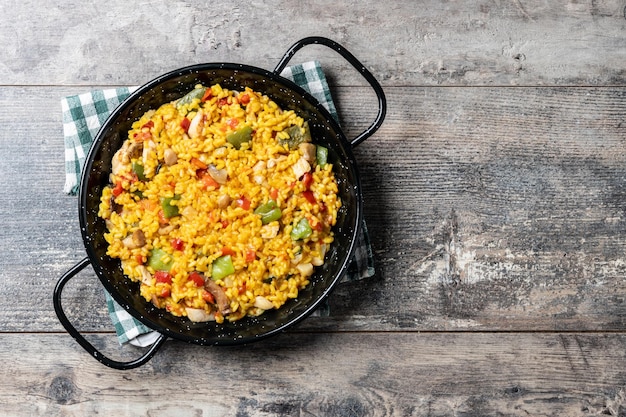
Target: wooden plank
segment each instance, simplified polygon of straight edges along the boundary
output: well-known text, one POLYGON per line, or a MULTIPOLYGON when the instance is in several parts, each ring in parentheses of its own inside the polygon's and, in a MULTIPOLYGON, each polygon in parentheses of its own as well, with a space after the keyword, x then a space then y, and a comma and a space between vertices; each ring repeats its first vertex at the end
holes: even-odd
MULTIPOLYGON (((624 302, 626 263, 624 180, 626 173, 625 135, 626 92, 625 88, 414 88, 387 88, 390 115, 380 131, 355 149, 361 173, 366 215, 377 263, 377 277, 363 282, 341 285, 330 299, 332 317, 307 320, 301 328, 311 330, 470 330, 623 330, 626 324, 624 302)), ((0 278, 6 295, 14 302, 0 306, 1 331, 36 331, 61 330, 49 302, 56 279, 84 255, 77 218, 76 199, 62 194, 63 170, 59 96, 82 89, 0 88, 0 153, 14 156, 0 164, 0 175, 8 180, 0 183, 6 206, 0 212, 2 256, 0 260, 0 278), (24 97, 38 96, 25 105, 24 97)), ((67 303, 76 313, 79 328, 94 331, 110 329, 99 284, 88 271, 68 287, 67 303)), ((336 95, 348 137, 355 137, 368 122, 375 109, 368 88, 339 88, 336 95)))
MULTIPOLYGON (((309 329, 432 330, 436 329, 531 330, 619 330, 624 328, 624 242, 621 236, 624 230, 626 159, 623 130, 626 101, 625 88, 392 88, 388 90, 390 112, 381 131, 355 149, 362 177, 366 216, 376 256, 378 276, 368 281, 342 285, 330 300, 334 317, 307 320, 302 326, 309 329)), ((84 255, 77 219, 76 199, 62 194, 63 172, 60 114, 45 110, 55 108, 65 90, 53 88, 4 88, 0 90, 0 134, 3 153, 16 156, 0 164, 1 177, 11 179, 0 184, 0 194, 6 196, 7 209, 0 212, 4 256, 0 258, 0 278, 13 302, 0 307, 1 327, 4 331, 61 329, 48 302, 33 303, 32 299, 49 300, 57 278, 84 255), (30 106, 10 106, 36 93, 39 99, 30 106), (34 112, 43 116, 31 123, 22 123, 34 112), (24 139, 17 141, 8 140, 12 135, 24 139), (36 160, 36 169, 25 169, 36 160)), ((102 292, 93 273, 85 272, 67 292, 67 303, 77 310, 78 327, 88 330, 110 330, 103 303, 102 292)), ((349 137, 354 137, 375 111, 366 88, 337 89, 337 102, 349 137), (359 109, 349 108, 352 102, 363 103, 359 109)))
MULTIPOLYGON (((391 334, 369 333, 286 335, 245 347, 233 348, 210 348, 170 342, 144 367, 127 371, 116 371, 105 367, 88 356, 69 336, 52 334, 28 334, 4 335, 0 358, 7 378, 0 379, 0 412, 4 415, 51 415, 82 416, 86 415, 151 416, 195 415, 284 416, 316 415, 351 416, 430 416, 461 415, 469 417, 491 415, 524 416, 583 416, 618 415, 626 405, 624 334, 448 334, 399 333, 391 334)), ((115 353, 116 348, 110 337, 93 335, 94 342, 115 353)))
MULTIPOLYGON (((28 3, 0 5, 4 23, 0 29, 0 71, 4 85, 113 84, 141 84, 163 73, 185 65, 207 62, 236 62, 272 69, 289 46, 298 39, 313 35, 324 35, 339 41, 350 50, 387 85, 535 85, 539 84, 578 85, 625 84, 626 24, 623 1, 603 0, 590 3, 527 1, 479 3, 426 1, 417 5, 411 2, 338 2, 326 0, 305 4, 292 0, 273 2, 271 6, 263 2, 235 1, 210 4, 187 2, 147 2, 131 10, 127 2, 116 0, 101 6, 64 0, 44 9, 28 3)), ((328 66, 333 83, 340 85, 362 84, 361 78, 333 53, 319 48, 312 48, 298 55, 299 59, 319 58, 328 66)))

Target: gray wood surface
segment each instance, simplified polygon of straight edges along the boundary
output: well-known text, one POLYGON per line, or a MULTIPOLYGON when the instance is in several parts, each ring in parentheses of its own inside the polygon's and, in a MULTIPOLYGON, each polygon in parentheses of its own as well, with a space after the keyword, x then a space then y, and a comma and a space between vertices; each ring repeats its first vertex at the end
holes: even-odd
MULTIPOLYGON (((254 2, 146 1, 133 6, 117 0, 92 4, 63 1, 44 7, 35 2, 0 3, 0 194, 0 281, 4 302, 0 304, 0 360, 5 378, 0 378, 0 415, 301 416, 523 416, 623 416, 626 409, 626 79, 626 4, 622 1, 566 2, 511 1, 449 2, 254 2), (79 229, 76 198, 63 195, 64 165, 60 97, 102 87, 141 84, 164 72, 192 63, 232 61, 272 69, 292 42, 309 35, 324 35, 340 42, 372 70, 385 89, 390 109, 381 130, 354 150, 361 174, 366 218, 376 262, 376 277, 339 286, 330 298, 331 317, 310 317, 288 333, 253 345, 235 348, 207 348, 170 341, 146 366, 132 371, 113 371, 94 361, 64 330, 53 311, 52 290, 60 275, 85 256, 79 229)), ((312 46, 295 55, 294 62, 318 58, 327 72, 346 135, 354 138, 373 118, 376 108, 372 93, 354 70, 331 51, 312 46)), ((141 350, 117 344, 106 310, 102 287, 89 269, 69 283, 63 299, 73 323, 99 347, 115 356, 133 358, 141 350)))

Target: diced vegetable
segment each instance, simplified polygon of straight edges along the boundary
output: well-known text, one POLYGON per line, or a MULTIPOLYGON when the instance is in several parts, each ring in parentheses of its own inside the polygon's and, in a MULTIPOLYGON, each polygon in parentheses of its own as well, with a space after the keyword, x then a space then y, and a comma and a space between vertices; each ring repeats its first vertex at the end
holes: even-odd
POLYGON ((180 199, 180 195, 175 195, 172 197, 163 197, 160 199, 164 217, 168 219, 179 215, 179 209, 177 205, 172 204, 172 202, 180 199))
POLYGON ((239 101, 241 104, 245 105, 249 104, 250 100, 250 96, 246 93, 242 94, 241 93, 238 97, 239 101))
POLYGON ((206 90, 201 99, 201 102, 205 102, 211 99, 212 97, 212 91, 210 88, 206 88, 206 90))
POLYGON ((203 188, 209 190, 214 190, 220 187, 220 184, 209 174, 207 170, 198 170, 197 174, 199 178, 203 188))
POLYGON ((328 162, 328 149, 322 146, 318 145, 316 147, 316 157, 317 165, 323 168, 328 162))
POLYGON ((236 149, 240 149, 242 144, 248 142, 252 139, 252 134, 253 130, 249 125, 245 125, 240 128, 228 134, 226 138, 228 142, 232 144, 236 149))
POLYGON ((303 218, 292 228, 291 235, 292 240, 300 240, 304 239, 308 237, 312 234, 312 229, 307 219, 303 218))
POLYGON ((170 240, 170 243, 173 249, 178 251, 182 251, 184 248, 184 242, 182 239, 178 238, 174 238, 170 240))
POLYGON ((177 108, 181 108, 184 104, 185 105, 192 103, 195 99, 201 100, 203 97, 206 91, 206 87, 199 87, 201 88, 196 88, 190 92, 188 93, 177 101, 176 106, 177 108))
POLYGON ((212 267, 212 271, 211 278, 214 280, 219 280, 224 278, 229 275, 233 274, 235 271, 234 264, 233 266, 231 255, 225 255, 218 258, 213 262, 212 267))
POLYGON ((171 255, 159 248, 154 248, 151 252, 149 256, 147 265, 156 271, 170 271, 173 263, 173 259, 171 255))
POLYGON ((225 246, 221 249, 221 254, 224 255, 231 255, 231 256, 235 254, 234 250, 232 248, 225 246))
POLYGON ((185 117, 181 120, 180 124, 181 128, 183 128, 184 131, 187 132, 190 126, 191 121, 187 118, 185 117))
POLYGON ((260 216, 261 220, 264 225, 277 220, 281 218, 282 212, 277 203, 277 202, 273 200, 269 200, 268 202, 258 207, 254 211, 254 213, 260 216))
POLYGON ((236 200, 236 204, 240 207, 245 210, 249 210, 251 205, 251 201, 245 196, 241 196, 240 198, 236 200))
POLYGON ((112 191, 113 196, 116 197, 123 193, 123 186, 121 181, 120 181, 116 183, 115 186, 112 191))
POLYGON ((305 190, 309 190, 311 185, 313 181, 313 177, 311 173, 310 172, 306 172, 302 177, 302 182, 305 189, 305 190))
POLYGON ((215 297, 209 292, 205 290, 203 290, 202 293, 202 297, 204 301, 211 304, 215 304, 215 297))
POLYGON ((208 167, 208 165, 204 163, 204 162, 197 158, 194 157, 190 159, 190 164, 197 169, 206 170, 208 167))
POLYGON ((203 287, 205 282, 204 277, 200 274, 197 272, 193 272, 188 275, 189 280, 193 282, 195 286, 199 287, 203 287))
POLYGON ((146 176, 144 174, 144 166, 140 163, 137 161, 133 162, 132 163, 132 169, 133 173, 137 176, 137 179, 141 181, 145 181, 146 180, 146 176))
POLYGON ((290 126, 284 131, 289 135, 289 139, 280 139, 279 142, 282 146, 287 145, 290 150, 296 150, 301 143, 311 142, 311 136, 309 127, 307 122, 305 122, 302 128, 296 125, 290 126))
POLYGON ((316 203, 316 200, 312 191, 308 190, 305 190, 302 194, 309 203, 314 204, 316 203))
POLYGON ((167 271, 157 270, 154 275, 157 283, 164 283, 171 284, 172 282, 172 276, 167 271))

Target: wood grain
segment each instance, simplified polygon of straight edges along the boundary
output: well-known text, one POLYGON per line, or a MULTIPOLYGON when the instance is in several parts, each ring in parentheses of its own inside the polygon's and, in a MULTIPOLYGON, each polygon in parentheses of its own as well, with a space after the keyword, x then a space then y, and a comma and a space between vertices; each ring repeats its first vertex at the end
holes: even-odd
MULTIPOLYGON (((156 416, 190 415, 287 416, 315 415, 326 416, 436 416, 461 415, 469 417, 490 415, 525 416, 585 416, 618 415, 626 405, 624 336, 612 334, 434 334, 396 333, 392 334, 368 333, 284 335, 254 345, 237 348, 208 348, 170 342, 144 367, 126 372, 108 371, 74 346, 69 336, 49 335, 4 335, 0 355, 6 374, 14 377, 0 381, 0 411, 4 415, 54 415, 79 416, 99 414, 125 416, 143 415, 156 416)), ((110 336, 93 335, 94 342, 115 352, 115 343, 110 336)))
MULTIPOLYGON (((4 17, 0 40, 4 46, 0 52, 1 83, 9 85, 41 85, 80 84, 84 85, 141 84, 163 73, 185 65, 207 62, 237 62, 272 69, 289 46, 301 37, 323 35, 350 46, 350 50, 387 85, 600 85, 625 83, 626 37, 623 1, 618 0, 545 2, 536 0, 504 2, 487 1, 451 3, 432 0, 419 2, 369 2, 324 0, 309 4, 284 0, 269 4, 262 1, 234 1, 213 3, 208 8, 204 2, 174 1, 168 2, 146 1, 129 10, 127 2, 117 1, 99 5, 63 0, 48 9, 31 0, 16 8, 10 3, 0 4, 0 14, 4 17)), ((355 71, 350 71, 334 53, 320 48, 310 48, 299 56, 319 58, 325 64, 334 83, 341 85, 363 84, 355 71)))

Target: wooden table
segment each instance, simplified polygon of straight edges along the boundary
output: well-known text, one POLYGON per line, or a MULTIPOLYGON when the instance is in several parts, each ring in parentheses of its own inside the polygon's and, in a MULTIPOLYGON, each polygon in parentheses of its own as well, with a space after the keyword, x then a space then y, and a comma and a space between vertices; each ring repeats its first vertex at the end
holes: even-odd
MULTIPOLYGON (((439 2, 324 1, 314 2, 280 1, 271 6, 261 2, 128 1, 78 2, 63 0, 45 5, 32 1, 0 4, 0 197, 0 280, 3 295, 0 307, 0 415, 231 416, 438 416, 533 415, 568 416, 625 415, 626 405, 626 25, 624 1, 562 2, 521 1, 439 2), (145 367, 119 372, 97 363, 61 328, 52 308, 52 291, 59 276, 85 255, 79 229, 76 198, 63 194, 64 166, 60 97, 103 87, 141 84, 171 69, 194 63, 231 61, 272 69, 292 42, 309 35, 325 35, 343 44, 375 74, 386 90, 390 112, 378 133, 354 149, 362 175, 366 219, 371 234, 377 274, 374 278, 337 287, 330 299, 331 317, 311 317, 289 332, 256 344, 234 348, 203 347, 170 341, 145 367)), ((376 114, 373 94, 354 70, 331 51, 313 46, 297 54, 295 60, 319 59, 327 72, 347 137, 355 137, 376 114)), ((90 269, 73 280, 63 297, 78 328, 95 344, 117 358, 137 356, 139 349, 118 345, 107 313, 102 288, 90 269)))

